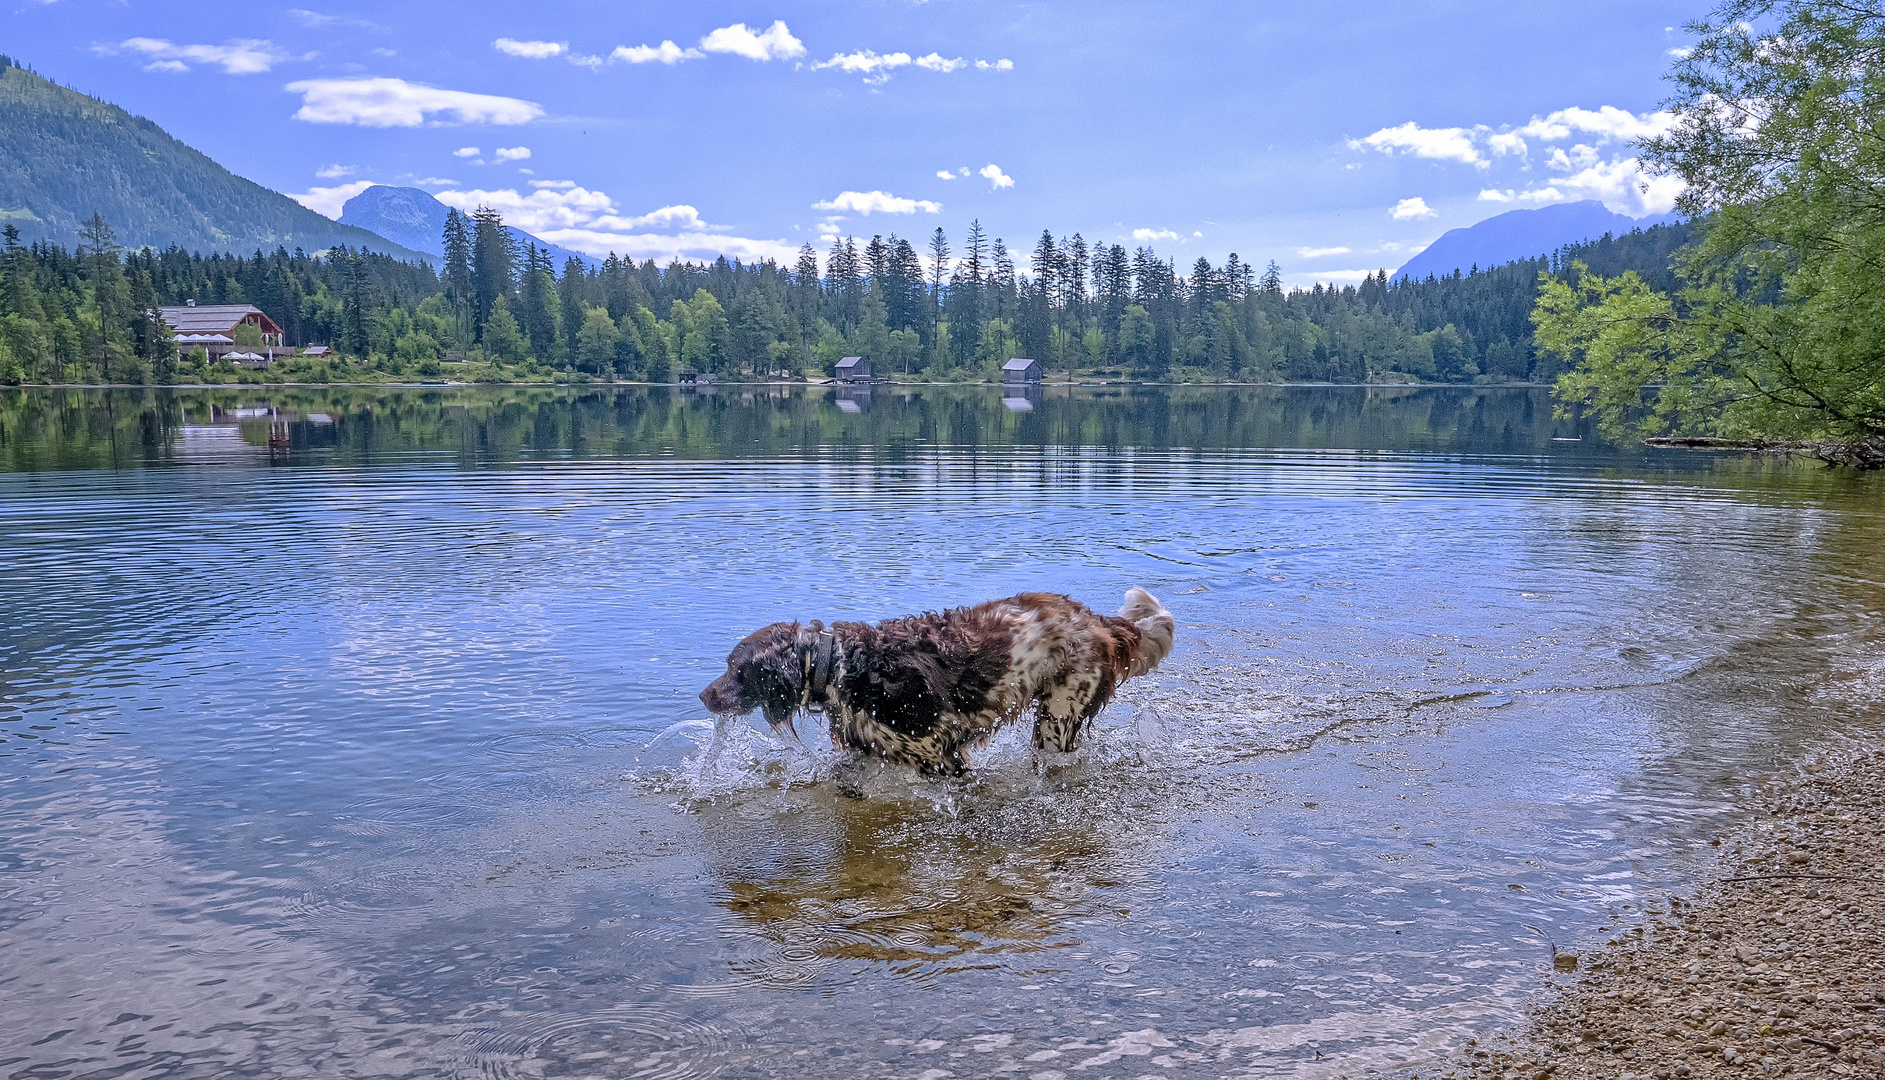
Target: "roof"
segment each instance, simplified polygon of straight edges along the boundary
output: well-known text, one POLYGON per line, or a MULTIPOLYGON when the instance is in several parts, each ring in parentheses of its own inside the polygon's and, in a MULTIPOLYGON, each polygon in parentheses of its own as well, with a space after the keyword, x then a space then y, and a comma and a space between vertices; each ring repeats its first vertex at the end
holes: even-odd
POLYGON ((1003 371, 1025 371, 1039 364, 1036 359, 1015 357, 1003 364, 1003 371))
POLYGON ((181 344, 234 344, 234 339, 224 334, 204 333, 181 333, 175 335, 174 340, 181 344))
POLYGON ((278 335, 283 331, 261 310, 251 305, 213 305, 200 306, 159 307, 159 314, 175 333, 229 333, 237 325, 253 317, 263 332, 278 335))
POLYGON ((843 357, 837 364, 837 368, 842 369, 856 366, 862 363, 867 363, 864 358, 857 356, 843 357))

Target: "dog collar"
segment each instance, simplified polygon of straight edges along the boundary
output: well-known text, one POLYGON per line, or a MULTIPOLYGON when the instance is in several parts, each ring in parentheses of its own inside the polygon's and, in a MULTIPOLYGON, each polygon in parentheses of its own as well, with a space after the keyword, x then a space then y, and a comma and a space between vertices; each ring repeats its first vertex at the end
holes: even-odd
POLYGON ((806 654, 804 663, 806 668, 805 689, 802 703, 808 707, 823 697, 830 676, 835 648, 835 635, 829 631, 820 630, 812 647, 806 654))

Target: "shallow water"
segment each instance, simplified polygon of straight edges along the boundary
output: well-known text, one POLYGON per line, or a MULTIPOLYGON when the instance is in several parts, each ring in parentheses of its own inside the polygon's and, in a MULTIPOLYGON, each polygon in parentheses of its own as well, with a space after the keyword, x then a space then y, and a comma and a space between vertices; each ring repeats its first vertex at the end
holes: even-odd
POLYGON ((1515 1016, 1552 982, 1551 950, 1591 944, 1706 873, 1707 838, 1761 774, 1818 740, 1877 729, 1885 680, 1885 491, 1877 479, 1743 456, 1607 447, 1531 389, 1058 390, 1005 403, 992 388, 870 393, 721 388, 708 392, 482 389, 0 393, 0 1061, 9 1076, 373 1075, 687 1077, 1318 1077, 1415 1070, 1515 1016), (1066 760, 1036 761, 1022 737, 1000 737, 957 784, 880 771, 862 802, 836 796, 820 748, 784 747, 747 723, 716 732, 694 698, 741 634, 776 618, 877 618, 1045 587, 1110 609, 1132 583, 1155 591, 1179 619, 1179 652, 1158 674, 1127 686, 1090 745, 1066 760))

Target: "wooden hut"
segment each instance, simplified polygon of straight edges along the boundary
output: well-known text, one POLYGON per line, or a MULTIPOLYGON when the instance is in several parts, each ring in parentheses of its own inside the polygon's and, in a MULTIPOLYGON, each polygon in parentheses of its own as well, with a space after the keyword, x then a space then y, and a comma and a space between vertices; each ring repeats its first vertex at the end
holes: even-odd
POLYGON ((857 356, 843 357, 836 366, 836 379, 840 382, 859 382, 868 383, 873 381, 873 366, 870 360, 857 356))
POLYGON ((1043 381, 1044 367, 1039 360, 1018 357, 1009 360, 1002 366, 1004 385, 1038 385, 1043 381))

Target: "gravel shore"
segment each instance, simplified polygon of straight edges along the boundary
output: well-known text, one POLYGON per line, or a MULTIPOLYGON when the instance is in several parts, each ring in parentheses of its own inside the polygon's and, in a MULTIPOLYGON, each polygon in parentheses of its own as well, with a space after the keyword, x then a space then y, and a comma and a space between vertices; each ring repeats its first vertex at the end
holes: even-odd
POLYGON ((1885 1078, 1885 751, 1847 748, 1818 756, 1770 788, 1755 820, 1716 841, 1722 848, 1718 878, 1689 901, 1676 900, 1636 929, 1585 955, 1557 954, 1558 970, 1578 973, 1562 994, 1537 1008, 1527 1026, 1472 1048, 1467 1057, 1436 1073, 1456 1078, 1687 1078, 1768 1076, 1885 1078))

